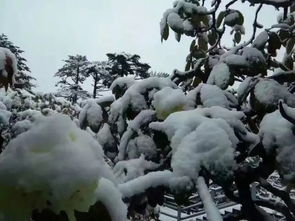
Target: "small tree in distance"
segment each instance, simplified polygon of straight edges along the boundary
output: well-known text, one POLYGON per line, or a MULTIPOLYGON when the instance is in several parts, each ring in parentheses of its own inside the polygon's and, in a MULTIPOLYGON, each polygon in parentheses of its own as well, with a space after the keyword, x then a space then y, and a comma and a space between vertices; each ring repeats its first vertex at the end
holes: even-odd
POLYGON ((91 62, 88 64, 86 72, 93 78, 93 85, 92 83, 93 89, 93 98, 95 98, 97 97, 97 93, 103 88, 105 88, 104 83, 109 82, 111 81, 110 70, 111 66, 108 62, 104 61, 100 62, 101 61, 93 61, 95 62, 91 62))
POLYGON ((119 77, 123 77, 129 75, 134 75, 140 78, 141 79, 149 77, 149 75, 148 71, 150 67, 147 63, 143 63, 138 60, 140 60, 140 56, 135 54, 133 55, 125 53, 116 54, 114 53, 109 53, 107 54, 110 65, 111 65, 110 70, 110 79, 105 81, 104 82, 105 85, 110 86, 115 79, 119 77))
POLYGON ((71 103, 76 103, 79 96, 84 93, 82 86, 83 82, 85 81, 88 76, 87 71, 86 73, 86 68, 89 62, 88 61, 86 57, 87 56, 77 55, 73 56, 69 55, 67 60, 64 60, 65 63, 63 67, 59 69, 55 76, 60 78, 60 80, 55 84, 60 86, 62 91, 70 93, 69 94, 69 99, 73 102, 71 103))

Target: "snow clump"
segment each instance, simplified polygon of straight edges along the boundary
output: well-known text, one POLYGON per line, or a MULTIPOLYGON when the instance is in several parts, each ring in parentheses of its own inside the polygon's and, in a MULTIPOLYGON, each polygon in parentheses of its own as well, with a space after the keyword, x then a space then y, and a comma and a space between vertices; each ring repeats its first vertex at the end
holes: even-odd
POLYGON ((101 197, 101 188, 109 189, 104 184, 109 185, 113 183, 112 192, 107 193, 110 195, 115 194, 116 201, 113 206, 117 206, 117 212, 111 215, 113 220, 119 221, 126 219, 126 211, 125 204, 117 196, 121 194, 116 190, 114 182, 114 177, 111 170, 104 161, 102 147, 86 132, 81 130, 71 121, 69 117, 62 115, 56 115, 40 119, 27 131, 21 134, 11 141, 0 156, 0 213, 4 216, 5 220, 16 220, 14 221, 29 219, 33 210, 37 209, 40 211, 44 209, 49 209, 58 214, 62 211, 66 212, 70 221, 76 221, 74 211, 87 212, 92 205, 100 200, 109 209, 110 207, 108 202, 104 202, 105 197, 101 197), (14 206, 17 201, 18 207, 14 206), (104 182, 99 182, 103 179, 104 182))

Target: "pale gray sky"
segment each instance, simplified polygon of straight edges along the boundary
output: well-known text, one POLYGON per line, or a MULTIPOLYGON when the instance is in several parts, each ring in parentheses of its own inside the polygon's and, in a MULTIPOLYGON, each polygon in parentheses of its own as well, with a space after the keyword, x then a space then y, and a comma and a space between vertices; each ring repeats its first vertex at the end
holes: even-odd
MULTIPOLYGON (((155 71, 171 72, 174 68, 183 69, 191 38, 183 38, 179 44, 174 38, 174 34, 170 32, 169 40, 163 43, 160 42, 159 23, 164 11, 172 6, 172 0, 0 0, 0 33, 6 34, 11 41, 25 50, 24 56, 28 61, 33 76, 37 77, 38 91, 55 91, 54 85, 57 80, 52 75, 63 65, 62 60, 69 55, 81 54, 87 56, 89 60, 106 60, 105 53, 125 51, 138 54, 142 57, 142 61, 149 63, 155 71)), ((268 7, 262 11, 259 21, 267 27, 275 21, 277 12, 268 7)), ((237 5, 246 16, 245 20, 250 19, 251 23, 246 23, 246 29, 250 26, 254 17, 254 9, 237 5)), ((253 30, 247 30, 248 37, 253 30)))

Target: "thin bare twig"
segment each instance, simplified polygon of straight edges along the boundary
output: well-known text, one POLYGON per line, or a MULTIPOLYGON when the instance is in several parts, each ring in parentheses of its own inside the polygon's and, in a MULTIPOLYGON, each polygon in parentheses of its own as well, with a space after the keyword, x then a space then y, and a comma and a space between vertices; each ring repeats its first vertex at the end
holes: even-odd
POLYGON ((233 4, 239 0, 233 0, 231 1, 227 4, 226 4, 225 8, 227 9, 233 4))
POLYGON ((255 38, 258 25, 257 26, 258 22, 257 21, 258 15, 263 5, 262 2, 257 9, 256 11, 254 20, 253 25, 253 33, 251 37, 248 42, 245 43, 243 47, 247 46, 248 44, 252 43, 255 38))
POLYGON ((251 4, 264 4, 271 5, 275 7, 288 7, 292 5, 293 1, 294 0, 282 0, 278 1, 274 0, 246 0, 251 4))

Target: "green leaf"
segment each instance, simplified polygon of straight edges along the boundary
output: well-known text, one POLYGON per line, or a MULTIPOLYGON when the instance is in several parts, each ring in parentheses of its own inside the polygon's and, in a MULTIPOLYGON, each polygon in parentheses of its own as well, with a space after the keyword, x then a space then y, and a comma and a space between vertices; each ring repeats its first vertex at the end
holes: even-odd
POLYGON ((191 61, 189 61, 191 60, 187 61, 185 68, 185 71, 189 71, 191 66, 191 61))
POLYGON ((220 27, 221 24, 226 14, 226 12, 225 11, 221 11, 218 16, 217 19, 216 24, 217 28, 220 27))
POLYGON ((263 31, 257 36, 256 36, 255 40, 253 42, 252 46, 260 50, 264 49, 266 44, 267 43, 269 39, 269 35, 268 32, 264 31, 263 31))
POLYGON ((195 27, 200 27, 201 21, 201 17, 198 15, 193 15, 190 20, 194 27, 197 28, 195 27))
POLYGON ((190 48, 190 52, 192 52, 196 43, 196 40, 193 40, 191 43, 190 48))
POLYGON ((235 32, 234 39, 236 43, 239 43, 241 40, 241 33, 239 32, 235 32))
POLYGON ((279 37, 281 41, 282 42, 286 41, 291 36, 289 31, 281 29, 280 31, 279 29, 279 37))
POLYGON ((181 38, 181 34, 176 32, 175 33, 175 37, 178 42, 180 42, 181 38))
POLYGON ((192 56, 193 55, 189 54, 186 59, 187 62, 185 67, 185 71, 191 70, 190 69, 190 68, 192 64, 192 56))
POLYGON ((293 60, 291 56, 287 56, 284 60, 283 63, 288 69, 292 70, 293 68, 293 60))
POLYGON ((200 17, 200 18, 204 25, 208 27, 209 25, 209 19, 207 15, 204 15, 200 17))
POLYGON ((273 32, 269 32, 269 41, 268 39, 269 44, 271 44, 274 49, 280 49, 281 45, 280 39, 278 35, 276 34, 278 33, 273 32))
POLYGON ((164 40, 162 39, 167 40, 169 36, 169 27, 167 23, 166 24, 163 30, 161 41, 162 41, 164 40))
POLYGON ((281 42, 279 36, 274 32, 269 32, 269 36, 268 45, 267 47, 268 53, 275 57, 277 55, 276 50, 280 48, 281 46, 281 42))
POLYGON ((256 84, 258 81, 251 77, 250 77, 246 79, 240 84, 243 84, 242 90, 240 87, 239 93, 237 95, 238 100, 239 104, 242 104, 247 98, 250 93, 254 88, 256 84))
POLYGON ((169 13, 169 14, 167 18, 167 22, 170 28, 175 32, 179 33, 183 33, 184 29, 183 31, 183 25, 184 19, 180 17, 180 15, 174 12, 173 12, 169 13))
POLYGON ((211 46, 212 46, 216 43, 218 35, 217 34, 215 31, 210 31, 208 35, 208 41, 211 46))
POLYGON ((287 42, 286 46, 286 50, 287 54, 290 54, 292 51, 294 47, 295 41, 295 37, 290 38, 287 42))
POLYGON ((203 80, 199 77, 197 75, 194 79, 192 84, 195 89, 202 81, 203 80))
POLYGON ((243 25, 244 21, 244 17, 242 13, 240 11, 236 11, 239 13, 239 17, 237 21, 238 26, 239 25, 243 25))
POLYGON ((206 57, 206 55, 204 51, 199 49, 200 48, 196 45, 193 50, 192 52, 192 56, 196 59, 198 59, 206 57))
POLYGON ((232 10, 226 15, 224 20, 225 24, 231 27, 235 26, 236 25, 243 25, 244 21, 244 17, 241 12, 240 12, 236 10, 232 10))
POLYGON ((204 51, 207 51, 208 49, 208 43, 204 36, 200 36, 198 39, 198 44, 200 49, 204 51))

